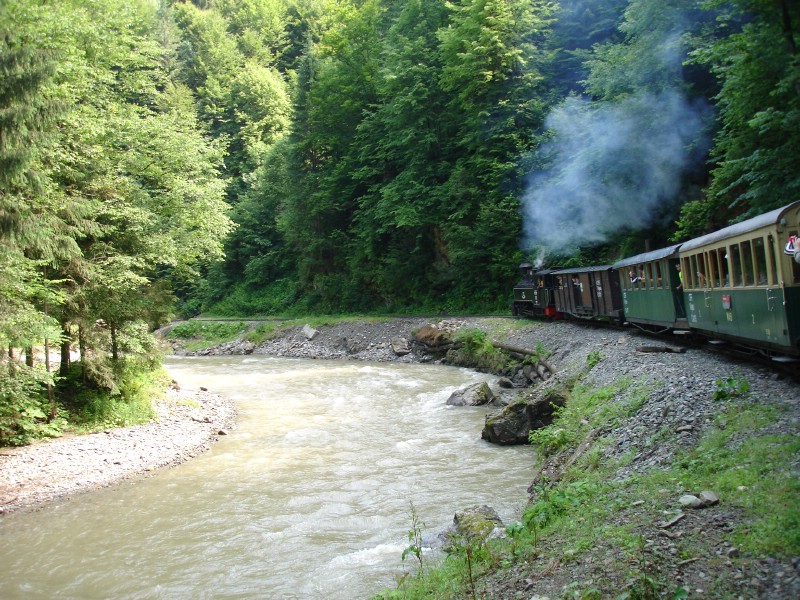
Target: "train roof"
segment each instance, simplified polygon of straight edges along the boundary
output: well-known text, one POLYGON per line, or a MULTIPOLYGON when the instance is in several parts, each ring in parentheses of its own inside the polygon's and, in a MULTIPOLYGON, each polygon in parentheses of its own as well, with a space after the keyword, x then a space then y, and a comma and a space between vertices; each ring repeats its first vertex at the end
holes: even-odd
POLYGON ((611 268, 611 265, 600 265, 598 266, 592 266, 561 269, 553 271, 553 274, 557 275, 562 274, 569 274, 590 272, 594 272, 605 271, 611 268))
POLYGON ((725 228, 685 242, 681 246, 682 251, 691 250, 702 246, 747 233, 761 228, 780 223, 785 213, 794 208, 800 207, 800 200, 788 205, 739 223, 734 224, 725 228))
POLYGON ((668 247, 644 253, 618 261, 612 265, 614 269, 616 269, 635 264, 643 263, 658 260, 669 257, 676 253, 681 246, 681 244, 677 244, 668 247))

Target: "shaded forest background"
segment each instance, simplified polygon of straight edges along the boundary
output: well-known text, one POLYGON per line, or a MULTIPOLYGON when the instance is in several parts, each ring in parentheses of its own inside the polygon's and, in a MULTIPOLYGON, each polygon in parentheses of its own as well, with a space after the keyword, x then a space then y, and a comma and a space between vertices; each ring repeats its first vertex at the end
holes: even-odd
POLYGON ((0 0, 0 345, 2 353, 0 420, 10 424, 0 435, 26 437, 23 425, 42 429, 89 387, 119 397, 142 387, 136 376, 157 364, 149 331, 175 314, 249 315, 324 312, 504 311, 521 260, 559 260, 563 265, 602 262, 684 239, 800 198, 800 61, 797 44, 800 9, 790 0, 182 0, 0 0), (36 364, 34 347, 61 348, 59 371, 36 364), (80 364, 72 364, 70 350, 80 349, 80 364))

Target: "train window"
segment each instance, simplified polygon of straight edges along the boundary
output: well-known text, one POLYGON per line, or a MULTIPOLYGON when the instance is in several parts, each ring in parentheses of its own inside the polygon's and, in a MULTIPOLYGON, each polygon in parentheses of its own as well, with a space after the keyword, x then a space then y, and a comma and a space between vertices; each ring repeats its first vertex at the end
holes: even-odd
POLYGON ((769 283, 772 285, 778 285, 778 271, 775 252, 774 245, 774 239, 772 235, 768 235, 768 244, 767 248, 768 254, 769 275, 770 279, 769 283))
POLYGON ((700 283, 703 288, 707 288, 710 287, 710 270, 709 266, 708 253, 702 253, 698 258, 698 276, 700 280, 700 283))
POLYGON ((695 256, 690 258, 685 258, 681 259, 681 270, 683 275, 682 280, 684 289, 692 289, 697 287, 695 281, 695 275, 696 269, 693 269, 691 265, 695 262, 695 256))
POLYGON ((726 287, 730 286, 730 278, 727 249, 723 247, 711 252, 715 255, 714 259, 718 268, 715 279, 716 287, 726 287))
POLYGON ((709 268, 708 272, 709 282, 709 287, 720 287, 719 269, 716 250, 706 253, 706 261, 709 268))
MULTIPOLYGON (((796 261, 794 256, 791 256, 790 262, 793 276, 792 280, 793 284, 800 284, 800 264, 796 261)), ((788 232, 788 237, 795 236, 795 238, 798 234, 797 230, 788 232)))
POLYGON ((753 256, 751 243, 748 241, 741 244, 742 263, 744 278, 744 284, 748 286, 753 286, 755 283, 753 256))
POLYGON ((655 287, 662 288, 664 284, 663 277, 662 265, 662 261, 659 261, 653 264, 654 273, 654 277, 655 287))
POLYGON ((645 268, 645 285, 650 288, 653 288, 655 282, 653 269, 654 269, 653 263, 644 264, 645 268))
POLYGON ((763 238, 757 238, 752 241, 753 254, 755 271, 755 281, 756 285, 766 285, 768 282, 768 278, 766 252, 765 246, 763 238))
POLYGON ((699 289, 708 287, 706 273, 708 272, 706 267, 704 254, 700 254, 692 257, 693 262, 691 271, 694 278, 695 287, 699 289))
POLYGON ((731 258, 731 262, 732 266, 731 271, 730 285, 735 286, 743 286, 744 284, 742 276, 742 271, 741 248, 739 244, 735 244, 729 247, 729 255, 731 258))

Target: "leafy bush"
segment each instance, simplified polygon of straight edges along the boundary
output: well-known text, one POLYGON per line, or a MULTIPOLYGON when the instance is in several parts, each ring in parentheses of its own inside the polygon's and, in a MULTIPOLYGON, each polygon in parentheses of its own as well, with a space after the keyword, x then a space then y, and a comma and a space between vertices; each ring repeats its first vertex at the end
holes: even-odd
POLYGON ((63 400, 68 411, 70 422, 78 428, 91 431, 110 427, 127 426, 148 422, 154 415, 152 399, 162 395, 169 378, 164 370, 151 364, 147 360, 125 359, 115 366, 117 386, 112 390, 100 387, 90 381, 83 381, 80 363, 74 366, 60 386, 64 391, 69 390, 69 395, 64 395, 63 400))
POLYGON ((597 351, 592 351, 587 355, 586 360, 587 366, 590 370, 605 358, 601 352, 597 351))
POLYGON ((11 446, 26 445, 36 438, 47 437, 56 437, 60 435, 63 422, 61 418, 51 419, 49 414, 51 409, 45 387, 49 381, 52 385, 52 375, 40 368, 31 368, 23 364, 13 361, 1 365, 0 372, 0 445, 11 446))
POLYGON ((504 371, 511 361, 509 355, 504 351, 494 347, 486 332, 476 328, 460 329, 454 336, 454 341, 461 343, 461 349, 455 353, 453 363, 468 365, 480 369, 485 369, 495 373, 504 371))
POLYGON ((539 448, 545 456, 553 455, 562 449, 573 445, 576 439, 576 432, 574 431, 559 427, 548 426, 540 429, 529 431, 529 443, 539 448))
POLYGON ((540 529, 551 523, 558 517, 578 512, 579 507, 586 501, 599 491, 596 484, 586 481, 576 481, 554 488, 550 488, 545 484, 540 485, 537 489, 539 499, 527 507, 523 515, 523 522, 529 530, 540 529))

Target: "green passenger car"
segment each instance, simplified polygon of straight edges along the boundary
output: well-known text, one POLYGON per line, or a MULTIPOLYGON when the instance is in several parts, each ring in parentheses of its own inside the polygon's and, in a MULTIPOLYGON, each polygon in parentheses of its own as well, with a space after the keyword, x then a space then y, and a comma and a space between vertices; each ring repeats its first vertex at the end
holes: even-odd
POLYGON ((800 233, 800 201, 684 243, 680 247, 680 258, 683 275, 684 298, 689 325, 692 329, 711 336, 766 350, 770 354, 800 355, 800 257, 790 240, 800 233))
POLYGON ((679 270, 678 250, 679 245, 642 254, 619 261, 612 266, 618 274, 622 295, 625 318, 628 323, 650 331, 685 330, 688 326, 679 270))

